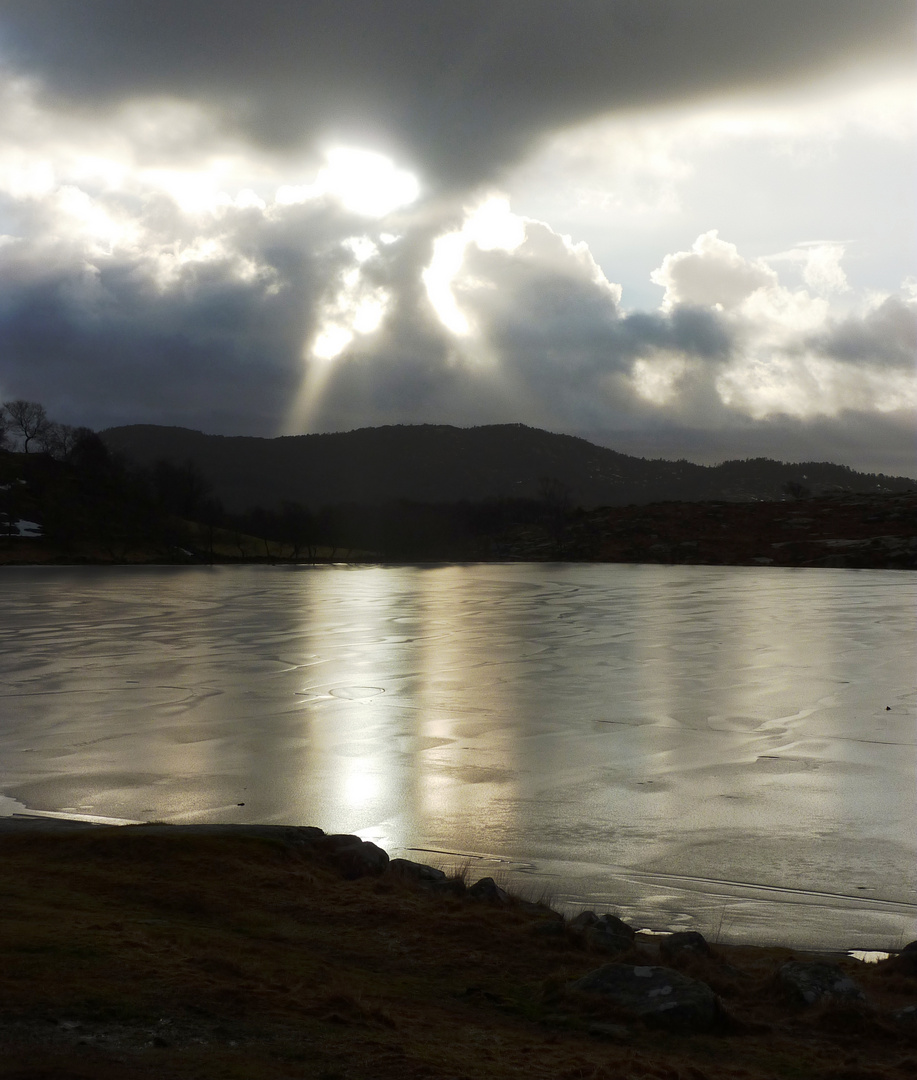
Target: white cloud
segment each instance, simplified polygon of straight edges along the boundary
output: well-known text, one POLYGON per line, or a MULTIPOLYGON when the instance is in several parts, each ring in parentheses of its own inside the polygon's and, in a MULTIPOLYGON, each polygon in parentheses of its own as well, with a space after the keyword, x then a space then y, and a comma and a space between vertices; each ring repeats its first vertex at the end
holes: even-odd
MULTIPOLYGON (((844 268, 854 291, 872 287, 888 291, 907 273, 912 273, 917 130, 917 79, 912 72, 847 69, 843 78, 788 89, 629 112, 622 109, 546 136, 526 159, 507 171, 501 181, 519 214, 551 222, 556 231, 573 233, 588 242, 596 260, 624 285, 627 302, 641 307, 658 302, 648 279, 650 253, 671 252, 678 237, 695 236, 715 225, 751 260, 769 260, 770 252, 792 250, 804 236, 837 237, 853 257, 844 268)), ((816 291, 854 300, 831 265, 817 266, 815 253, 786 269, 786 285, 797 281, 816 291)))
POLYGON ((524 220, 511 212, 508 199, 499 195, 490 195, 473 208, 466 209, 462 228, 440 235, 434 242, 431 261, 423 271, 422 278, 429 300, 442 324, 452 333, 462 337, 472 333, 472 324, 455 297, 468 246, 473 244, 481 251, 514 251, 526 240, 526 229, 524 220))
POLYGON ((735 308, 759 289, 777 284, 777 274, 761 260, 750 261, 741 257, 735 245, 719 239, 717 230, 710 230, 697 238, 690 252, 683 251, 665 256, 660 267, 651 273, 651 281, 666 288, 661 310, 668 311, 678 304, 691 304, 728 309, 735 308))
POLYGON ((555 233, 546 223, 523 218, 512 212, 505 196, 491 196, 467 213, 462 228, 439 237, 434 241, 433 258, 422 274, 429 299, 442 323, 453 333, 465 336, 496 310, 509 307, 521 312, 527 308, 527 298, 515 296, 514 287, 522 273, 530 279, 552 278, 558 282, 580 283, 588 289, 597 289, 612 313, 621 298, 621 286, 609 282, 585 243, 574 243, 571 237, 555 233))
POLYGON ((787 251, 765 257, 767 263, 780 262, 794 263, 800 266, 804 283, 821 294, 842 293, 851 290, 844 268, 840 265, 846 253, 846 245, 835 242, 808 242, 797 246, 787 251))
MULTIPOLYGON (((917 407, 917 374, 911 365, 888 366, 907 353, 907 343, 913 336, 913 318, 891 299, 878 306, 871 298, 839 324, 827 299, 803 289, 791 290, 780 283, 777 273, 762 260, 745 260, 733 244, 722 241, 714 229, 698 237, 691 249, 666 256, 652 278, 667 290, 660 310, 673 312, 683 305, 700 305, 721 313, 734 341, 729 359, 721 366, 713 386, 723 405, 758 421, 778 415, 807 419, 820 416, 836 416, 848 409, 883 413, 917 407), (880 367, 868 362, 882 348, 891 359, 880 367), (887 352, 897 338, 903 344, 893 355, 887 352)), ((804 279, 825 294, 849 289, 840 261, 845 250, 841 244, 820 243, 803 246, 773 257, 770 261, 802 263, 804 279)), ((650 359, 642 358, 634 365, 633 380, 640 395, 658 404, 673 402, 686 367, 664 353, 650 359)))
POLYGON ((319 360, 326 361, 337 359, 357 337, 374 333, 382 325, 392 298, 386 289, 373 284, 364 273, 363 266, 379 254, 379 249, 368 236, 345 238, 340 245, 340 250, 350 255, 353 261, 338 273, 333 290, 319 305, 317 315, 317 327, 310 354, 319 360))

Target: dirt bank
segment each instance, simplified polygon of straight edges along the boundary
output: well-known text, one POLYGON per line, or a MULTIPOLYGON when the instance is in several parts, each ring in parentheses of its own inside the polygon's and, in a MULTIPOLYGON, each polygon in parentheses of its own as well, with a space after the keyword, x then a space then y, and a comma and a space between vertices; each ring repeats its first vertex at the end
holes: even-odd
POLYGON ((173 828, 44 827, 33 824, 0 830, 0 1016, 0 1076, 22 1080, 133 1078, 334 1078, 489 1077, 705 1080, 791 1078, 912 1080, 917 1073, 917 1024, 903 1009, 917 1004, 917 965, 902 956, 873 965, 831 957, 862 989, 866 1000, 795 1002, 776 975, 797 952, 711 945, 710 955, 690 949, 661 957, 659 939, 638 935, 627 949, 613 955, 542 905, 496 895, 476 900, 465 882, 423 884, 386 871, 346 880, 339 860, 284 831, 202 833, 173 828), (607 963, 668 966, 709 985, 723 1008, 718 1022, 704 1031, 653 1028, 619 1007, 569 991, 568 984, 607 963))

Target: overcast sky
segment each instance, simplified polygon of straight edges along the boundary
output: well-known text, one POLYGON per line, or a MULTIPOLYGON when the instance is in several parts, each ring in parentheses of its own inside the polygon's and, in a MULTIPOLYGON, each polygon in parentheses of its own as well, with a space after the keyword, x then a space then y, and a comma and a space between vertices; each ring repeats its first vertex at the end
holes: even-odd
POLYGON ((917 4, 912 0, 227 0, 0 0, 0 398, 40 399, 56 420, 98 428, 125 423, 176 424, 215 433, 273 435, 397 423, 524 423, 584 436, 626 452, 710 462, 749 456, 838 461, 860 468, 917 476, 917 234, 914 193, 917 189, 917 4))

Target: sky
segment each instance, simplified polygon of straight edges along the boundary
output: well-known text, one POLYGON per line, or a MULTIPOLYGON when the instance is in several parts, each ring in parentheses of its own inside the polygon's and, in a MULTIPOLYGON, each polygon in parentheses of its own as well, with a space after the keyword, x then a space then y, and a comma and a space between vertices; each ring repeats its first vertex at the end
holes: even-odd
POLYGON ((38 399, 58 421, 100 429, 129 422, 177 425, 218 434, 273 436, 399 423, 522 423, 588 438, 627 453, 709 462, 748 457, 836 461, 859 469, 917 476, 917 4, 910 0, 350 0, 0 0, 0 399, 38 399))

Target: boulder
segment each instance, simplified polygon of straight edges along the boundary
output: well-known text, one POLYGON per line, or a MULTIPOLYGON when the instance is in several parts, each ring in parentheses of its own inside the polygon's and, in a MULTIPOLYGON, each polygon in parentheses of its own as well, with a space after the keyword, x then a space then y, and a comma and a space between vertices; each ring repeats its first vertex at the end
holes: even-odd
POLYGON ((570 929, 590 945, 602 951, 614 954, 619 954, 629 951, 633 944, 635 935, 634 929, 615 915, 609 914, 598 916, 592 910, 579 913, 569 924, 570 929))
POLYGON ((570 929, 576 932, 582 932, 594 926, 598 923, 599 919, 595 912, 588 910, 584 910, 571 920, 569 924, 570 929))
POLYGON ((636 966, 612 963, 598 969, 569 984, 567 989, 605 997, 622 1009, 636 1015, 650 1025, 672 1029, 696 1031, 707 1030, 717 1022, 721 1015, 719 1002, 715 994, 707 985, 668 968, 656 966, 636 966))
POLYGON ((584 940, 594 948, 607 953, 618 955, 630 951, 633 947, 633 937, 607 929, 601 923, 587 929, 584 934, 584 940))
POLYGON ((401 858, 389 860, 388 871, 397 876, 422 883, 429 883, 446 880, 446 873, 440 869, 424 864, 401 858))
POLYGON ((508 894, 501 888, 496 883, 491 877, 486 877, 481 879, 471 886, 468 892, 471 897, 477 900, 493 903, 508 903, 509 899, 508 894))
POLYGON ((332 834, 318 838, 315 842, 314 849, 337 868, 345 878, 350 880, 369 875, 377 875, 383 873, 389 864, 389 856, 385 851, 370 841, 363 841, 359 837, 348 834, 332 834))
POLYGON ((861 988, 838 965, 825 962, 814 962, 792 961, 783 965, 778 972, 779 983, 799 1002, 808 1005, 828 1000, 862 1001, 866 998, 861 988))
POLYGON ((632 941, 635 936, 635 929, 614 914, 604 914, 598 918, 597 924, 592 928, 599 929, 605 933, 625 937, 632 941))
POLYGON ((703 935, 695 931, 684 931, 670 934, 660 939, 659 944, 660 957, 671 963, 675 956, 681 953, 710 956, 712 951, 703 935))

